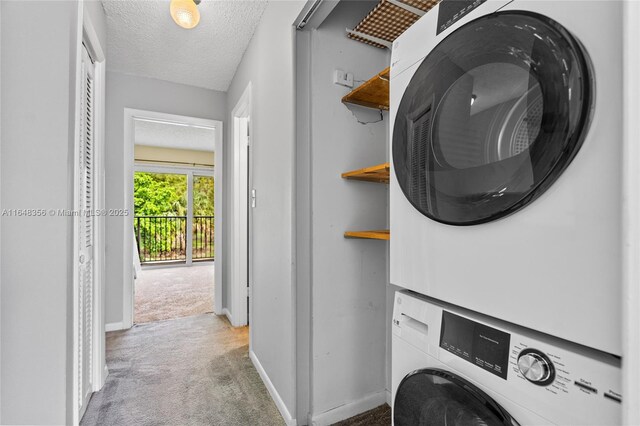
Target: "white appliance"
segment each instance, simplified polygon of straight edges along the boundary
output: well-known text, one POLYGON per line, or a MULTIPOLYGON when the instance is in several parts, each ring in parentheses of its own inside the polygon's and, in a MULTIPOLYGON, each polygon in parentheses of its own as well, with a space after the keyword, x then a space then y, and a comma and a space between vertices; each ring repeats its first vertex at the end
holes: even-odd
POLYGON ((442 300, 616 355, 622 354, 620 326, 621 297, 622 79, 622 6, 620 1, 567 1, 443 0, 393 43, 390 96, 392 178, 390 185, 390 279, 393 284, 442 300))
POLYGON ((405 291, 395 293, 392 330, 392 407, 395 426, 442 425, 446 424, 483 425, 507 424, 534 425, 556 424, 563 425, 621 425, 621 381, 620 358, 589 348, 575 344, 405 291))

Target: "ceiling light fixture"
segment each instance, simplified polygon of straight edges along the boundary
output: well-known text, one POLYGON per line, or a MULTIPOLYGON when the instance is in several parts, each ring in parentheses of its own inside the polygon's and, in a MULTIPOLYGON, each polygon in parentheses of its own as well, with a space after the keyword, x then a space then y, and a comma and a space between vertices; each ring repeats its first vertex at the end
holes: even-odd
POLYGON ((197 5, 200 3, 200 0, 171 0, 170 7, 170 14, 176 24, 185 29, 191 29, 197 26, 200 20, 200 16, 197 5))

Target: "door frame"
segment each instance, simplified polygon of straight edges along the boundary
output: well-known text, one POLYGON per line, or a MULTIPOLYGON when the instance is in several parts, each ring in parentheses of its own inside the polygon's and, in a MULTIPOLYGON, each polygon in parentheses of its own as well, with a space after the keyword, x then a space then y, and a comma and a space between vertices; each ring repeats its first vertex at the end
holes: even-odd
MULTIPOLYGON (((251 287, 247 290, 251 273, 251 241, 250 229, 251 213, 249 206, 249 195, 251 175, 248 150, 251 145, 252 125, 252 84, 250 81, 233 109, 231 115, 233 177, 232 182, 232 219, 231 234, 229 240, 231 248, 231 273, 228 287, 230 291, 229 306, 225 308, 225 312, 231 324, 236 327, 248 325, 250 314, 246 308, 247 297, 251 300, 251 287)), ((249 302, 249 311, 251 310, 251 302, 249 302)))
MULTIPOLYGON (((88 14, 84 10, 83 2, 79 2, 77 11, 78 39, 75 55, 75 95, 73 153, 74 160, 72 189, 73 195, 73 207, 76 212, 81 210, 78 196, 79 158, 81 122, 79 118, 81 111, 82 83, 82 53, 84 46, 94 61, 94 92, 95 96, 94 109, 94 206, 97 211, 105 209, 105 144, 106 56, 94 26, 88 14)), ((92 359, 92 391, 97 392, 104 386, 108 372, 106 362, 105 333, 105 217, 96 215, 94 219, 94 245, 93 249, 94 271, 92 337, 91 347, 92 359)), ((78 351, 79 347, 79 291, 80 283, 78 278, 79 268, 79 247, 76 235, 81 217, 74 213, 73 220, 73 253, 72 262, 73 284, 73 305, 71 309, 73 318, 72 357, 72 408, 71 419, 73 426, 79 423, 87 404, 80 411, 78 385, 80 380, 78 351)))
POLYGON ((214 303, 213 310, 216 315, 222 314, 222 287, 223 277, 222 273, 223 241, 223 214, 224 210, 222 194, 223 186, 224 153, 223 122, 216 120, 128 108, 124 108, 124 156, 123 160, 124 170, 124 210, 129 213, 124 215, 123 246, 123 317, 122 329, 127 329, 133 327, 134 311, 134 290, 133 257, 134 231, 133 233, 134 217, 133 213, 134 207, 133 177, 134 173, 135 120, 140 119, 215 128, 215 137, 214 148, 216 159, 214 170, 214 199, 215 211, 214 228, 220 230, 214 234, 215 256, 215 268, 214 303))

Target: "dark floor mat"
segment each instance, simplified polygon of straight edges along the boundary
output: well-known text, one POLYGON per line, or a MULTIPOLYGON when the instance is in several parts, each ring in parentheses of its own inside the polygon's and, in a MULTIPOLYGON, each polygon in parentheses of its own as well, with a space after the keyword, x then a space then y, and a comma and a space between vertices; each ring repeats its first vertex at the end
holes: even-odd
POLYGON ((387 426, 391 425, 391 409, 389 405, 385 404, 376 408, 340 422, 334 424, 333 426, 387 426))

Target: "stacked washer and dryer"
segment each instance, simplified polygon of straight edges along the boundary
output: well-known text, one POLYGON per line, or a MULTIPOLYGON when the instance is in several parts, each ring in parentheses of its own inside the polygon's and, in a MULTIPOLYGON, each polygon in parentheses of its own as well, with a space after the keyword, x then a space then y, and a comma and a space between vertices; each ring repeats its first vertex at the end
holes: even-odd
POLYGON ((391 74, 391 142, 392 174, 390 190, 390 283, 406 288, 395 295, 392 344, 392 385, 393 417, 396 425, 547 424, 619 424, 621 420, 621 328, 622 94, 622 4, 618 1, 443 0, 393 43, 391 74))

